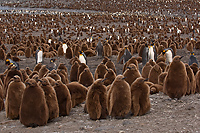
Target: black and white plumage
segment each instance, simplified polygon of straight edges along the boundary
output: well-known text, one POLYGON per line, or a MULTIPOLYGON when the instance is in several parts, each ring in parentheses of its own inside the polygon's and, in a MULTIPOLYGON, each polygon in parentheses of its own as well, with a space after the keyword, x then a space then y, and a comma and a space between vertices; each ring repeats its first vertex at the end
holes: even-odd
POLYGON ((103 46, 100 39, 99 40, 99 41, 96 47, 97 56, 103 56, 103 46))
POLYGON ((19 68, 19 64, 16 62, 10 59, 6 59, 5 64, 8 65, 12 64, 12 65, 16 66, 17 70, 21 69, 19 68))
POLYGON ((47 67, 50 71, 58 69, 57 68, 56 62, 55 64, 56 59, 51 59, 49 65, 48 63, 47 67))
POLYGON ((149 45, 148 56, 148 60, 152 59, 154 62, 157 60, 157 54, 155 46, 153 42, 152 42, 150 47, 149 45))
POLYGON ((146 43, 142 53, 142 65, 144 66, 148 61, 148 55, 149 49, 147 44, 146 43))
POLYGON ((83 63, 87 64, 87 58, 84 52, 83 51, 79 51, 79 59, 81 63, 83 63))
POLYGON ((167 48, 163 50, 162 54, 165 55, 166 53, 166 61, 167 63, 171 63, 173 59, 174 55, 173 49, 171 48, 167 48))
POLYGON ((42 47, 38 47, 38 49, 37 49, 35 54, 36 64, 43 62, 43 52, 41 48, 42 47))
POLYGON ((194 57, 194 52, 190 52, 189 65, 189 66, 193 64, 194 63, 196 63, 198 66, 198 62, 195 56, 194 57))
POLYGON ((125 50, 123 55, 120 59, 119 62, 121 62, 123 58, 123 62, 125 64, 132 56, 127 47, 125 47, 125 50))

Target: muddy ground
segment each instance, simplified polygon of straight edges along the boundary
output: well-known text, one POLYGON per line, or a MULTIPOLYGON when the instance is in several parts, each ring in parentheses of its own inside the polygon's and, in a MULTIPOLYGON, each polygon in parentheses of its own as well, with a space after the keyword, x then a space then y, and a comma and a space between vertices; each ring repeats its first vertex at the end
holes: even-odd
MULTIPOLYGON (((150 95, 151 103, 151 108, 149 112, 143 116, 139 116, 135 117, 130 115, 124 119, 120 119, 108 118, 104 120, 100 120, 94 121, 90 119, 88 114, 84 113, 84 103, 72 109, 69 116, 64 117, 60 117, 50 122, 45 126, 38 127, 34 128, 28 128, 21 124, 19 120, 11 120, 6 118, 5 110, 0 112, 0 133, 17 132, 21 133, 26 132, 81 132, 200 132, 200 112, 199 114, 200 107, 200 94, 191 95, 182 97, 180 100, 172 100, 161 92, 157 94, 150 95)), ((23 56, 21 56, 20 67, 22 69, 26 67, 34 68, 35 62, 34 57, 27 59, 23 56)), ((101 62, 102 58, 96 57, 88 57, 88 65, 90 69, 93 74, 98 64, 101 62)), ((176 54, 185 56, 182 59, 183 62, 188 62, 189 55, 186 49, 178 50, 176 54)), ((123 65, 116 62, 116 56, 112 56, 111 60, 115 63, 118 75, 122 73, 123 65)), ((69 59, 55 57, 58 59, 56 63, 59 64, 59 62, 66 63, 69 73, 71 65, 69 63, 69 59)), ((1 73, 6 69, 3 61, 0 61, 1 73)), ((195 51, 198 60, 200 60, 200 52, 196 50, 195 51)), ((48 64, 49 59, 45 59, 44 64, 48 64)), ((140 71, 142 67, 140 63, 140 71)), ((7 47, 11 47, 8 44, 7 47)), ((137 57, 137 54, 133 55, 137 57)))

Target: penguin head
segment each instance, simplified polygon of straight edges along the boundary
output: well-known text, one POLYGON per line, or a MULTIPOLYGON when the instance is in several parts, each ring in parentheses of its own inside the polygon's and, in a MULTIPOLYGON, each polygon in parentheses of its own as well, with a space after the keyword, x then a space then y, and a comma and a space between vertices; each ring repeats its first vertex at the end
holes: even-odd
POLYGON ((119 75, 114 79, 117 81, 123 81, 126 77, 123 76, 123 75, 119 75))
POLYGON ((39 80, 43 86, 45 86, 50 85, 50 84, 47 78, 44 77, 40 79, 39 80))
POLYGON ((57 59, 50 59, 50 63, 54 63, 57 59))
POLYGON ((25 83, 26 86, 33 87, 37 86, 37 82, 33 79, 28 79, 25 83))
POLYGON ((17 75, 16 75, 13 77, 15 83, 16 82, 20 82, 21 80, 21 78, 17 75))
POLYGON ((137 70, 137 69, 136 65, 132 63, 133 64, 130 64, 127 68, 130 70, 137 70))
POLYGON ((138 78, 134 81, 138 84, 142 84, 146 81, 148 81, 148 78, 138 77, 140 78, 138 78))
POLYGON ((61 80, 57 80, 55 83, 55 86, 61 86, 62 85, 62 81, 61 80))
POLYGON ((10 65, 10 60, 8 59, 7 58, 5 62, 6 66, 10 65))
POLYGON ((194 56, 194 52, 192 52, 194 51, 190 52, 190 56, 194 56))
POLYGON ((173 58, 173 62, 180 62, 181 60, 184 56, 176 56, 173 58))
POLYGON ((39 75, 38 74, 34 74, 32 78, 33 79, 37 82, 39 81, 39 75))
POLYGON ((104 79, 98 79, 94 82, 93 86, 94 84, 97 88, 97 86, 102 86, 104 81, 106 80, 106 78, 104 79))
POLYGON ((164 56, 166 52, 166 50, 163 50, 162 53, 164 56))

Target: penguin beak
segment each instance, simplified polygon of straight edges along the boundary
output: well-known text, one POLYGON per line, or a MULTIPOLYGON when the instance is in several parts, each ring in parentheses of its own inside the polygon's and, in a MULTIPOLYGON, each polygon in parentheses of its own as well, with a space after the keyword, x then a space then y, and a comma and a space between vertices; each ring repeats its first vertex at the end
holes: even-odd
POLYGON ((31 85, 31 83, 27 82, 24 84, 31 85))
POLYGON ((182 56, 178 59, 181 59, 185 56, 182 56))
POLYGON ((108 71, 109 71, 109 69, 105 69, 108 71))
POLYGON ((101 81, 102 82, 103 82, 108 78, 106 78, 101 81))
POLYGON ((122 79, 124 80, 124 79, 128 77, 123 77, 122 79))
POLYGON ((42 82, 42 80, 38 79, 38 81, 42 82))
POLYGON ((131 67, 126 67, 129 69, 131 69, 131 67))
POLYGON ((147 79, 144 79, 144 81, 148 81, 149 78, 145 78, 147 79))

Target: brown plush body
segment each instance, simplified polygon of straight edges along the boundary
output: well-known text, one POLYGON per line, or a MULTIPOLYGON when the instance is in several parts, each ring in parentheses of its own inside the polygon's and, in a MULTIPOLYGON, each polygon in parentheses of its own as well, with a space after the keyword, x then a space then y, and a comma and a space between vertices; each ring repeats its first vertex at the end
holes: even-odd
POLYGON ((155 94, 160 92, 161 91, 162 93, 163 89, 163 86, 159 84, 154 84, 150 86, 150 94, 155 94))
POLYGON ((198 71, 195 76, 196 84, 196 92, 199 93, 200 93, 200 71, 198 71))
POLYGON ((158 84, 163 86, 163 83, 166 76, 168 72, 162 72, 158 77, 158 84))
POLYGON ((42 64, 43 63, 39 63, 36 65, 35 66, 33 71, 35 71, 39 72, 40 68, 41 70, 42 64))
POLYGON ((95 71, 95 72, 94 76, 95 80, 100 78, 104 78, 104 76, 107 71, 106 69, 108 68, 102 63, 100 63, 97 67, 95 71))
POLYGON ((146 80, 142 77, 140 77, 135 80, 131 86, 131 100, 132 106, 131 110, 134 116, 138 116, 139 114, 139 116, 143 115, 149 111, 150 109, 150 100, 149 96, 150 92, 149 86, 144 82, 146 80))
POLYGON ((30 58, 31 56, 31 48, 29 47, 27 47, 25 51, 25 56, 26 58, 30 58))
POLYGON ((71 47, 69 47, 66 49, 65 58, 70 59, 73 57, 73 49, 72 51, 71 47))
POLYGON ((59 117, 59 109, 58 102, 55 90, 54 89, 51 85, 47 78, 42 78, 41 80, 40 78, 41 86, 41 87, 45 93, 46 102, 49 110, 49 120, 59 117))
POLYGON ((161 73, 162 71, 161 67, 157 64, 153 66, 149 73, 149 76, 148 77, 150 82, 155 83, 153 84, 158 84, 158 77, 161 73))
POLYGON ((131 108, 131 92, 129 84, 124 80, 124 76, 119 74, 113 82, 109 90, 107 98, 108 102, 107 101, 108 107, 107 105, 108 109, 109 115, 113 116, 111 117, 121 118, 125 117, 129 112, 131 108))
POLYGON ((107 92, 106 88, 103 84, 102 79, 99 79, 95 81, 91 86, 87 94, 86 103, 88 114, 89 112, 90 119, 95 120, 99 119, 106 118, 108 114, 107 107, 106 98, 107 100, 107 92))
POLYGON ((103 83, 105 83, 103 84, 107 86, 111 84, 112 84, 112 83, 116 77, 116 75, 114 71, 112 70, 114 69, 109 68, 111 69, 107 69, 107 71, 105 75, 104 74, 104 79, 105 79, 103 83))
POLYGON ((51 72, 47 74, 47 77, 50 77, 54 79, 55 81, 60 80, 61 80, 61 76, 60 78, 59 73, 58 75, 56 70, 52 70, 51 72))
POLYGON ((139 77, 141 77, 141 75, 135 64, 130 64, 127 68, 129 69, 126 69, 126 70, 123 74, 125 78, 126 76, 125 80, 131 87, 131 84, 139 77))
POLYGON ((186 66, 187 75, 189 79, 190 84, 189 82, 189 88, 187 92, 188 96, 190 94, 194 94, 196 90, 196 82, 195 77, 193 71, 189 66, 188 64, 184 65, 186 66))
POLYGON ((103 47, 104 56, 105 56, 109 57, 112 56, 112 47, 109 45, 111 44, 105 43, 103 47))
POLYGON ((37 126, 41 126, 46 125, 48 120, 49 116, 48 106, 47 106, 44 92, 40 86, 38 85, 34 79, 28 79, 26 82, 26 88, 24 92, 20 108, 20 112, 19 117, 20 115, 20 121, 23 125, 28 126, 33 126, 33 127, 37 126))
POLYGON ((78 69, 79 65, 77 61, 76 60, 72 66, 71 65, 70 76, 70 80, 71 82, 76 81, 78 81, 78 69))
POLYGON ((88 67, 85 63, 80 63, 78 69, 78 79, 79 81, 79 77, 81 73, 82 73, 85 68, 89 68, 88 67))
POLYGON ((179 56, 175 56, 172 62, 169 67, 168 73, 165 78, 163 88, 164 93, 166 93, 169 97, 173 99, 176 98, 180 99, 181 97, 185 95, 189 86, 188 85, 188 79, 186 70, 185 65, 180 59, 182 58, 179 56))
POLYGON ((54 88, 56 92, 57 97, 59 106, 59 114, 62 116, 70 115, 69 114, 71 110, 72 106, 71 96, 68 88, 65 84, 61 83, 63 82, 59 80, 57 81, 56 82, 54 88))
POLYGON ((23 83, 18 75, 17 75, 13 77, 13 81, 8 85, 8 90, 6 98, 5 106, 6 112, 6 117, 11 119, 15 119, 19 118, 19 111, 20 107, 23 94, 26 87, 24 83, 23 83))
POLYGON ((68 84, 67 85, 67 86, 69 90, 71 95, 72 107, 74 107, 82 103, 86 100, 86 96, 88 91, 86 87, 81 84, 77 82, 72 82, 68 84))
POLYGON ((107 66, 107 68, 111 68, 116 74, 116 70, 115 65, 110 59, 105 63, 105 66, 107 66))
POLYGON ((45 76, 49 71, 46 67, 46 65, 43 65, 39 71, 39 78, 41 78, 45 76))
POLYGON ((149 73, 152 68, 152 67, 148 61, 142 69, 142 77, 147 78, 148 78, 149 73))
POLYGON ((83 72, 80 74, 79 79, 79 83, 87 87, 91 85, 94 81, 93 75, 92 74, 89 69, 90 68, 85 68, 83 72))

